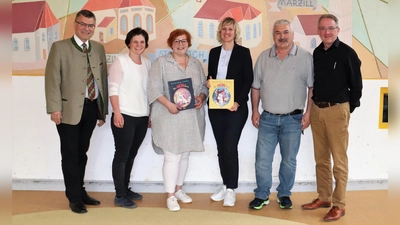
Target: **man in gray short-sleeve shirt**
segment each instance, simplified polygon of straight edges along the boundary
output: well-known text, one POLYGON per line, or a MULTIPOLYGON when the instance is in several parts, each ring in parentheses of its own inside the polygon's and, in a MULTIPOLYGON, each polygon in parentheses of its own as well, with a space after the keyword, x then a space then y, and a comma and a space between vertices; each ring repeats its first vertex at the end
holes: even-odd
POLYGON ((296 158, 300 144, 300 138, 302 133, 310 124, 310 115, 313 80, 313 62, 312 55, 302 48, 297 46, 293 43, 294 33, 289 21, 285 20, 279 20, 274 23, 273 33, 273 37, 275 44, 270 48, 262 52, 258 58, 254 70, 254 79, 251 90, 252 108, 252 123, 258 130, 258 135, 256 149, 256 161, 255 165, 257 188, 254 190, 255 194, 255 199, 249 203, 249 208, 260 209, 265 205, 269 204, 270 189, 272 185, 272 162, 274 157, 275 149, 279 142, 280 152, 282 158, 279 171, 279 184, 277 188, 278 201, 281 209, 292 209, 292 203, 290 197, 295 178, 296 166, 296 158), (260 98, 263 110, 260 116, 259 107, 260 98), (304 108, 307 109, 303 115, 304 108))

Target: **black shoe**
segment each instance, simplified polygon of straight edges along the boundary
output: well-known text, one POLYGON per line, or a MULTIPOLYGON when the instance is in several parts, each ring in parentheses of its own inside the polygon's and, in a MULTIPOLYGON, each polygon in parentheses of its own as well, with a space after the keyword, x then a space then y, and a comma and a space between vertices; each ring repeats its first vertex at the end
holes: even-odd
POLYGON ((132 191, 131 188, 129 188, 126 193, 127 194, 127 198, 131 200, 131 201, 136 200, 142 200, 143 196, 138 193, 132 191))
POLYGON ((135 208, 138 206, 128 198, 125 196, 122 197, 118 198, 119 197, 115 197, 114 202, 115 205, 118 206, 125 208, 135 208))
POLYGON ((77 201, 79 202, 70 202, 69 207, 70 205, 70 207, 73 212, 81 214, 82 213, 86 213, 87 211, 86 207, 83 203, 82 201, 77 201))
POLYGON ((278 203, 280 204, 280 208, 283 209, 292 209, 293 205, 292 207, 292 202, 290 198, 291 197, 284 196, 279 198, 278 199, 278 203))
POLYGON ((268 205, 269 203, 269 198, 265 199, 255 198, 254 200, 249 203, 249 208, 255 209, 259 210, 260 209, 265 205, 268 205))
POLYGON ((82 198, 82 202, 86 205, 99 205, 100 203, 101 202, 93 198, 88 195, 84 195, 82 198))

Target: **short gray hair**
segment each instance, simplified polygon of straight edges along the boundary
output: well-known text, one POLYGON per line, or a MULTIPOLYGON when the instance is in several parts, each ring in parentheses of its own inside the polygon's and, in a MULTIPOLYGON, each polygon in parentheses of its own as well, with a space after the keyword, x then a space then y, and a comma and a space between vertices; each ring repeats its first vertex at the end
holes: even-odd
POLYGON ((325 18, 328 18, 334 20, 334 21, 336 25, 337 28, 339 24, 338 23, 338 19, 335 15, 331 14, 324 14, 322 15, 321 15, 318 21, 318 28, 320 24, 320 21, 325 18))
POLYGON ((293 33, 292 25, 291 24, 288 20, 284 19, 282 19, 275 21, 275 22, 273 26, 273 28, 274 30, 276 26, 284 25, 288 25, 290 29, 290 32, 293 33))

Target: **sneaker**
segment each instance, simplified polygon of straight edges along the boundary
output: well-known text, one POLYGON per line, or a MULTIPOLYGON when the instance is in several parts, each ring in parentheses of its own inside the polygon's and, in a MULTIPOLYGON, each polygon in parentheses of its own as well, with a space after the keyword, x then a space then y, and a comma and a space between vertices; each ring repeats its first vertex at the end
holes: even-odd
POLYGON ((260 210, 258 209, 263 209, 261 208, 265 205, 267 205, 271 202, 269 202, 269 198, 265 199, 256 198, 249 203, 249 208, 260 210))
POLYGON ((179 190, 174 194, 177 199, 178 200, 184 203, 190 203, 192 202, 192 198, 188 196, 185 192, 180 189, 181 190, 179 190))
POLYGON ((220 201, 224 200, 226 193, 227 189, 225 185, 223 185, 220 189, 211 196, 211 199, 214 201, 220 201))
POLYGON ((131 201, 136 200, 142 200, 143 196, 137 193, 132 191, 131 188, 129 188, 126 193, 127 193, 128 200, 129 198, 131 201))
POLYGON ((118 198, 119 197, 115 197, 114 202, 115 205, 120 207, 127 208, 135 208, 138 206, 128 198, 125 196, 122 197, 118 198))
POLYGON ((278 203, 280 204, 280 208, 283 209, 292 209, 293 205, 292 207, 292 202, 290 198, 291 197, 284 196, 279 198, 278 199, 278 203))
POLYGON ((177 201, 177 198, 174 196, 172 196, 168 198, 167 201, 167 206, 170 211, 179 211, 180 209, 180 207, 177 201))
POLYGON ((228 188, 226 191, 226 192, 224 200, 223 206, 229 206, 231 207, 235 205, 236 198, 235 193, 233 189, 228 188))

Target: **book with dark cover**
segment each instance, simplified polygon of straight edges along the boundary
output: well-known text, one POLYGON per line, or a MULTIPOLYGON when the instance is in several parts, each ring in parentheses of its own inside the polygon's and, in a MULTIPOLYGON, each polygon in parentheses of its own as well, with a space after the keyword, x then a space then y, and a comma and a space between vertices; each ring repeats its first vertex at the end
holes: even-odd
POLYGON ((192 79, 190 78, 184 78, 186 79, 182 79, 173 81, 169 81, 168 84, 170 96, 170 101, 174 103, 182 110, 194 108, 195 100, 194 92, 193 90, 192 79))

